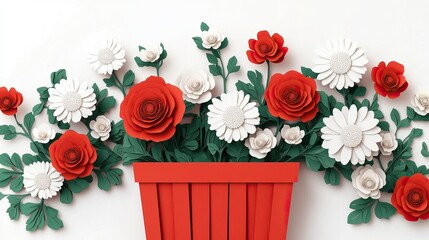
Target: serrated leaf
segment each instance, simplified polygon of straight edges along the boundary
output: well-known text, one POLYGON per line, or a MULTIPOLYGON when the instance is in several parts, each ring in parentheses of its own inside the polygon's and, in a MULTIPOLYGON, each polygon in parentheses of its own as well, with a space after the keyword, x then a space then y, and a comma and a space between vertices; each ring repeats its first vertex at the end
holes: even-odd
POLYGON ((396 211, 396 210, 390 203, 384 202, 379 201, 376 205, 375 208, 375 214, 377 218, 382 219, 388 219, 397 212, 396 211))
POLYGON ((134 85, 135 77, 134 71, 130 70, 126 72, 123 79, 123 84, 125 87, 129 87, 133 85, 134 85))

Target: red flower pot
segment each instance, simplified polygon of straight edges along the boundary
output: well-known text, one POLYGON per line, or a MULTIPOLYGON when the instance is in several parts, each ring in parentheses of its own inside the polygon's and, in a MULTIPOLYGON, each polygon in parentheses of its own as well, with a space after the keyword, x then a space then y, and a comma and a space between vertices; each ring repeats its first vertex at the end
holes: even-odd
POLYGON ((286 236, 293 184, 297 179, 299 168, 299 163, 134 163, 135 180, 139 183, 147 240, 154 240, 227 240, 284 240, 286 236))

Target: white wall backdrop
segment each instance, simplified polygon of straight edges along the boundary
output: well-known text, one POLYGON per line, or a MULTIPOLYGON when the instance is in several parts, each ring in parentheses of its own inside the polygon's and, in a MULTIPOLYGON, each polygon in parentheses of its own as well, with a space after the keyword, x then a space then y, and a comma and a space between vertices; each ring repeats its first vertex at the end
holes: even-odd
MULTIPOLYGON (((428 41, 429 3, 425 1, 407 1, 393 0, 373 1, 369 0, 359 1, 340 0, 328 1, 307 0, 295 1, 266 0, 262 1, 229 0, 207 1, 117 1, 95 0, 90 1, 18 0, 0 2, 0 86, 15 87, 23 93, 25 99, 19 117, 23 117, 22 113, 30 110, 37 97, 36 87, 49 84, 49 73, 60 68, 66 68, 69 75, 86 81, 102 83, 102 77, 89 69, 87 62, 87 47, 96 37, 111 36, 121 42, 127 54, 126 69, 133 68, 139 81, 152 74, 152 70, 138 68, 132 59, 138 52, 138 44, 163 41, 169 55, 161 73, 168 81, 173 82, 181 71, 188 68, 207 68, 205 55, 195 47, 191 38, 199 33, 199 23, 204 21, 221 30, 229 39, 230 45, 224 54, 237 56, 242 69, 230 82, 231 88, 236 79, 244 79, 246 71, 256 68, 265 73, 265 65, 257 66, 249 63, 245 55, 248 38, 254 38, 259 30, 265 29, 282 34, 289 49, 284 62, 273 67, 274 72, 283 72, 303 66, 309 66, 317 48, 328 40, 338 35, 347 36, 359 42, 361 47, 366 48, 371 67, 381 61, 397 60, 405 65, 405 74, 411 87, 399 98, 394 100, 380 99, 381 105, 387 114, 394 105, 403 113, 416 89, 428 84, 429 48, 428 41)), ((122 167, 124 171, 123 185, 112 189, 108 192, 100 191, 94 183, 86 192, 76 195, 72 205, 62 205, 58 199, 49 200, 49 204, 60 210, 60 215, 65 225, 64 229, 56 232, 49 229, 32 233, 25 232, 25 217, 12 223, 5 212, 8 206, 6 198, 0 202, 0 240, 36 239, 144 239, 144 230, 138 188, 134 181, 131 167, 122 167)), ((339 187, 325 186, 322 174, 314 173, 302 166, 299 181, 295 186, 289 228, 288 240, 298 240, 375 239, 379 240, 426 239, 429 233, 429 222, 409 223, 397 214, 390 221, 373 219, 370 224, 358 226, 347 225, 348 205, 357 195, 350 183, 345 181, 339 187)), ((23 152, 30 151, 25 140, 11 142, 0 141, 0 152, 23 152)), ((420 141, 428 138, 429 128, 421 125, 427 132, 415 145, 416 154, 420 149, 420 141)), ((0 115, 1 124, 12 123, 12 119, 0 115)), ((369 71, 365 76, 365 86, 371 86, 369 71)), ((428 160, 417 155, 416 162, 428 164, 428 160)), ((112 91, 121 100, 117 91, 112 91)), ((45 119, 38 119, 39 123, 45 119)))

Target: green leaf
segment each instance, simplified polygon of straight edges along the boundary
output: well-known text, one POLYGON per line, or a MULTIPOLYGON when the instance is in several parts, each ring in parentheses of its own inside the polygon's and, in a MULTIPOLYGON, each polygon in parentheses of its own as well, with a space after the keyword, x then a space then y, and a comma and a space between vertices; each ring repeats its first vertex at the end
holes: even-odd
POLYGON ((232 142, 226 146, 226 150, 229 155, 231 157, 230 161, 233 162, 248 162, 249 160, 249 150, 245 147, 243 142, 232 142))
POLYGON ((103 99, 103 100, 98 103, 98 107, 99 113, 100 115, 105 113, 107 112, 116 105, 116 99, 112 96, 110 96, 103 99))
POLYGON ((404 128, 410 126, 411 122, 411 120, 407 118, 406 118, 402 120, 401 120, 398 125, 397 127, 400 128, 404 128))
POLYGON ((106 171, 108 181, 112 184, 115 185, 120 185, 121 183, 121 176, 123 173, 123 171, 121 169, 117 168, 113 168, 111 169, 106 171))
POLYGON ((45 224, 45 207, 43 203, 38 204, 32 203, 24 203, 26 204, 22 204, 22 212, 24 215, 29 216, 29 217, 26 222, 26 230, 29 231, 35 231, 35 230, 43 228, 45 224))
POLYGON ((356 224, 367 223, 370 221, 371 217, 371 208, 364 208, 366 209, 355 210, 351 212, 348 216, 347 223, 350 224, 356 224))
POLYGON ((5 197, 7 196, 5 195, 4 194, 0 192, 0 201, 5 197))
POLYGON ((123 79, 123 84, 125 87, 129 87, 133 85, 134 85, 135 77, 135 75, 132 70, 130 70, 126 72, 123 79))
POLYGON ((207 53, 206 53, 206 55, 208 62, 214 65, 218 65, 218 60, 213 54, 207 53))
POLYGON ((63 69, 61 69, 55 72, 51 73, 51 81, 52 85, 54 85, 60 82, 60 80, 65 79, 67 78, 66 73, 67 72, 63 69))
POLYGON ((117 86, 117 83, 116 83, 114 75, 111 75, 110 78, 107 78, 103 79, 103 80, 107 87, 117 86))
POLYGON ((397 127, 399 124, 400 120, 400 116, 398 111, 394 108, 395 109, 392 109, 390 116, 392 120, 395 124, 397 127))
POLYGON ((41 102, 43 103, 36 104, 32 109, 32 113, 36 116, 40 114, 43 110, 44 108, 45 102, 41 102))
POLYGON ((374 199, 370 198, 365 199, 361 198, 359 198, 351 202, 349 207, 352 209, 357 210, 368 208, 370 205, 371 207, 374 202, 374 199))
POLYGON ((38 156, 36 156, 29 154, 25 154, 22 156, 22 160, 25 165, 29 165, 35 162, 40 161, 37 157, 38 156))
POLYGON ((163 161, 163 155, 162 151, 161 144, 157 143, 154 143, 151 148, 150 150, 151 150, 152 155, 155 159, 159 161, 163 161))
POLYGON ((194 37, 192 38, 198 49, 203 50, 208 50, 204 48, 202 44, 203 43, 201 37, 194 37))
POLYGON ((411 107, 407 107, 407 118, 410 118, 408 119, 413 120, 415 116, 416 113, 415 112, 411 107))
POLYGON ((23 123, 26 128, 30 133, 31 131, 35 121, 35 119, 34 115, 30 112, 31 113, 26 114, 24 118, 24 122, 23 123))
POLYGON ((71 127, 69 123, 65 123, 61 121, 57 123, 57 125, 60 129, 65 130, 71 129, 69 128, 71 127))
POLYGON ((6 167, 11 167, 13 166, 12 161, 10 157, 7 153, 4 153, 0 155, 0 164, 6 167))
POLYGON ((192 162, 192 158, 188 155, 187 154, 182 152, 177 149, 174 149, 174 153, 176 161, 179 162, 192 162))
POLYGON ((339 185, 340 181, 340 176, 338 172, 334 169, 332 168, 328 168, 330 169, 326 169, 324 176, 325 183, 328 184, 335 185, 339 185))
POLYGON ((315 132, 314 131, 311 135, 309 142, 309 145, 314 145, 316 142, 318 138, 318 134, 315 132))
POLYGON ((200 30, 203 31, 208 31, 209 29, 209 27, 206 23, 202 22, 200 26, 200 30))
POLYGON ((186 104, 185 112, 187 113, 191 111, 195 106, 195 104, 185 100, 185 106, 186 104))
POLYGON ((357 86, 359 87, 354 88, 354 90, 352 94, 356 97, 361 97, 365 96, 366 92, 366 88, 362 86, 357 86))
POLYGON ((66 181, 68 186, 73 193, 79 193, 89 187, 89 185, 92 181, 92 177, 90 175, 89 177, 83 178, 78 178, 73 180, 67 181, 66 181))
POLYGON ((108 191, 110 189, 111 185, 107 179, 107 177, 100 171, 94 171, 96 174, 98 181, 97 185, 101 190, 108 191))
POLYGON ((389 132, 390 127, 388 122, 384 121, 380 121, 378 125, 378 127, 380 127, 382 131, 386 131, 389 132))
POLYGON ((305 158, 306 164, 309 169, 313 171, 318 171, 320 169, 321 165, 320 161, 315 157, 311 156, 306 156, 305 158))
POLYGON ((15 178, 11 181, 10 185, 10 189, 14 192, 17 193, 21 191, 23 188, 23 176, 20 176, 15 178))
POLYGON ((22 199, 27 195, 8 195, 7 198, 9 202, 9 207, 7 210, 8 215, 11 220, 17 220, 19 217, 21 210, 21 203, 22 199))
POLYGON ((1 126, 0 127, 0 135, 3 135, 3 137, 5 140, 9 140, 13 139, 17 136, 15 127, 12 125, 3 125, 1 126))
POLYGON ((222 42, 218 50, 221 50, 227 47, 228 45, 228 40, 226 37, 222 42))
POLYGON ((396 211, 396 210, 390 203, 378 201, 375 207, 375 214, 377 218, 382 219, 388 219, 397 212, 396 211))
POLYGON ((423 130, 418 128, 413 128, 410 134, 410 137, 411 135, 414 139, 415 138, 419 137, 423 135, 423 130))
POLYGON ((48 206, 47 205, 45 209, 46 215, 46 219, 48 227, 54 230, 57 230, 63 227, 63 223, 62 221, 58 216, 58 210, 48 206))
POLYGON ((71 203, 73 199, 73 195, 72 191, 68 188, 67 187, 63 187, 60 191, 60 199, 61 203, 68 204, 70 204, 71 203))
POLYGON ((40 99, 42 99, 47 100, 49 97, 48 87, 40 87, 36 89, 38 90, 37 91, 39 94, 40 99))
POLYGON ((184 144, 184 147, 192 151, 196 150, 198 147, 198 142, 196 140, 192 140, 187 142, 184 144))
POLYGON ((234 56, 230 58, 227 65, 228 74, 235 73, 233 72, 238 72, 240 70, 240 66, 237 65, 237 58, 234 56))
POLYGON ((123 122, 122 120, 116 123, 113 123, 112 121, 112 129, 110 135, 111 133, 110 139, 114 142, 118 144, 122 144, 123 139, 125 131, 123 124, 123 122))
POLYGON ((209 152, 213 155, 217 152, 219 152, 220 151, 217 145, 213 143, 207 143, 207 145, 209 152))
POLYGON ((18 154, 14 153, 13 153, 11 157, 11 161, 14 167, 22 171, 23 171, 23 166, 20 158, 18 154))
POLYGON ((219 65, 209 65, 209 69, 210 73, 214 76, 218 76, 222 75, 222 70, 219 65))
POLYGON ((314 78, 312 79, 317 79, 318 74, 314 72, 309 68, 303 67, 301 67, 301 71, 304 76, 314 78))
POLYGON ((429 153, 427 145, 425 142, 422 142, 422 146, 421 153, 423 157, 429 157, 429 153))

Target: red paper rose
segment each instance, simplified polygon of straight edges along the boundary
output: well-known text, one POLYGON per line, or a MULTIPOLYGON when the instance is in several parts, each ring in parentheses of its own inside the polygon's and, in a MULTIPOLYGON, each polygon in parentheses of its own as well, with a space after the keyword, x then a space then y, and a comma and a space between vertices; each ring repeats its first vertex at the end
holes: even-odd
POLYGON ((303 122, 307 122, 313 119, 318 112, 318 107, 317 105, 320 99, 320 95, 316 90, 316 84, 314 79, 307 77, 296 71, 289 71, 283 75, 281 74, 276 74, 271 77, 270 81, 265 93, 265 97, 270 114, 288 121, 296 121, 300 119, 303 122))
POLYGON ((52 160, 52 164, 55 169, 63 175, 65 180, 71 180, 88 176, 92 173, 93 165, 97 158, 97 154, 95 148, 91 144, 87 136, 83 134, 79 134, 72 130, 68 130, 57 140, 50 145, 49 149, 49 153, 52 160))
POLYGON ((276 33, 271 36, 266 30, 258 32, 257 36, 257 40, 253 39, 249 39, 249 46, 250 50, 247 51, 247 55, 250 62, 257 64, 261 64, 266 61, 269 61, 274 63, 278 63, 282 61, 288 50, 288 48, 283 46, 284 42, 283 37, 276 33))
POLYGON ((23 98, 22 94, 16 91, 15 88, 12 88, 8 91, 6 87, 1 87, 0 90, 0 109, 4 114, 12 116, 13 115, 17 113, 17 108, 22 104, 23 98))
POLYGON ((174 134, 176 130, 176 126, 182 121, 186 107, 180 89, 170 84, 166 84, 162 77, 151 76, 144 81, 133 86, 123 101, 120 108, 120 116, 123 120, 125 129, 128 134, 136 138, 158 142, 164 141, 170 139, 174 134))
POLYGON ((381 61, 377 67, 373 67, 371 74, 372 80, 374 84, 375 91, 379 94, 384 97, 386 96, 390 98, 395 98, 399 97, 401 93, 407 89, 408 85, 407 81, 403 75, 404 71, 404 66, 401 64, 394 61, 391 62, 386 66, 385 62, 381 61))
POLYGON ((396 184, 391 200, 392 204, 397 210, 399 214, 403 215, 406 220, 411 221, 417 221, 419 218, 424 220, 429 218, 429 181, 423 174, 417 173, 410 177, 404 176, 399 179, 396 184))

